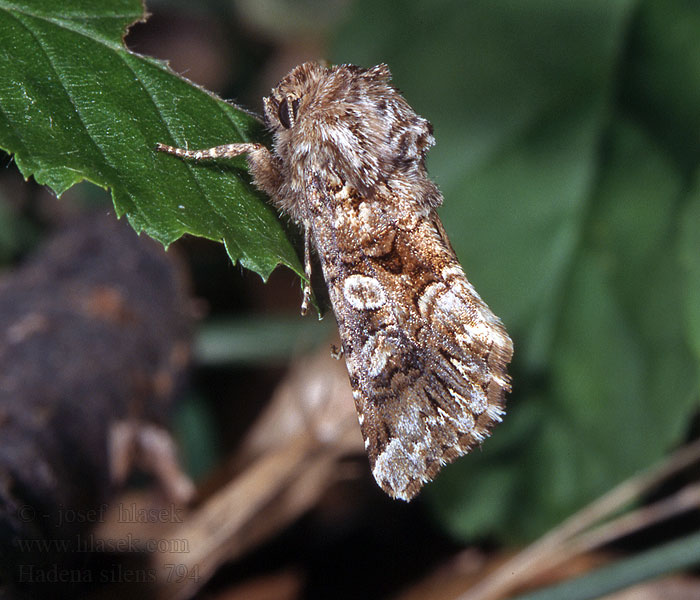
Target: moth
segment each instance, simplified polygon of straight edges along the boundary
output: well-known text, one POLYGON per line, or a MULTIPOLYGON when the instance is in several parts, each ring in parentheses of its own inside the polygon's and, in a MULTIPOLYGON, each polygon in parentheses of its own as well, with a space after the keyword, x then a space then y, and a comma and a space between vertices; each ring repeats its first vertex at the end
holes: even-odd
MULTIPOLYGON (((388 495, 408 501, 447 463, 480 445, 504 414, 504 401, 510 385, 506 370, 514 347, 504 327, 467 280, 436 211, 444 198, 427 175, 424 159, 434 140, 431 123, 418 115, 390 83, 391 73, 384 63, 367 70, 353 65, 326 66, 310 62, 294 68, 264 99, 264 119, 273 136, 272 150, 259 143, 238 143, 191 151, 158 143, 157 150, 193 160, 230 158, 245 154, 255 185, 270 197, 274 205, 304 230, 306 276, 311 276, 311 247, 318 256, 335 314, 364 442, 375 479, 388 495)), ((311 292, 308 283, 303 290, 302 314, 308 308, 311 292)))

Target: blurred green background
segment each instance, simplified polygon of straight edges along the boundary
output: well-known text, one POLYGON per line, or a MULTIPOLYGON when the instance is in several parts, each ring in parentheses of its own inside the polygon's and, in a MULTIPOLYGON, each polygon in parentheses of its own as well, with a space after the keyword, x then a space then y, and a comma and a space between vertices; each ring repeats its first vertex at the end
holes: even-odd
POLYGON ((440 213, 469 277, 514 336, 516 350, 509 418, 478 455, 451 466, 427 492, 440 518, 451 530, 465 536, 495 532, 504 537, 528 538, 540 533, 625 478, 652 463, 690 435, 698 397, 700 210, 697 169, 700 146, 700 4, 681 1, 583 1, 562 3, 543 0, 526 2, 352 3, 352 14, 333 37, 332 60, 365 63, 388 62, 398 85, 415 108, 433 122, 438 143, 429 158, 429 169, 447 198, 440 213))

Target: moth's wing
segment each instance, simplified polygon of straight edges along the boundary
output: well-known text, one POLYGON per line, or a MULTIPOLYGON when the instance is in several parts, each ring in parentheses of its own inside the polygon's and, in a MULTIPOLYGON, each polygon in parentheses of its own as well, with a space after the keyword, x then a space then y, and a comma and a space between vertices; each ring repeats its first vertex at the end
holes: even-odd
POLYGON ((504 397, 510 386, 506 370, 514 348, 500 320, 488 308, 465 277, 434 209, 416 210, 415 204, 393 196, 384 202, 353 197, 345 191, 326 199, 324 213, 312 222, 312 234, 322 265, 339 328, 361 428, 374 476, 381 487, 393 497, 409 500, 446 464, 482 442, 504 413, 504 397))

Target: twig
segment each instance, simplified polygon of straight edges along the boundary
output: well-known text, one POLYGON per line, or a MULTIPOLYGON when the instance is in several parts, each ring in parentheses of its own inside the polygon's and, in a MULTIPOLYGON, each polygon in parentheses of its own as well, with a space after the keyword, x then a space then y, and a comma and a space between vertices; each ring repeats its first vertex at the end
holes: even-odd
MULTIPOLYGON (((526 548, 487 576, 461 596, 458 600, 494 600, 505 597, 505 595, 559 562, 558 557, 564 555, 569 558, 582 551, 591 549, 592 538, 576 552, 569 552, 568 545, 578 543, 574 538, 597 523, 607 518, 641 496, 660 482, 700 459, 700 440, 679 450, 659 465, 624 482, 565 521, 559 526, 526 548)), ((600 544, 610 540, 601 535, 600 544)), ((683 502, 675 507, 686 506, 683 502)), ((639 519, 638 524, 642 525, 643 521, 639 519)))

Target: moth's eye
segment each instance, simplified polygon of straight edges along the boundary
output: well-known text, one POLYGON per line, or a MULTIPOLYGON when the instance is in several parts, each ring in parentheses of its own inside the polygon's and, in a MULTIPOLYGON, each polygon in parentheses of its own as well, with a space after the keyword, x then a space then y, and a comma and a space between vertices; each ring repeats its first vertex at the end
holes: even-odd
POLYGON ((291 101, 291 108, 289 102, 289 97, 287 97, 279 104, 278 113, 281 125, 287 129, 292 127, 296 121, 300 99, 296 98, 291 101))

